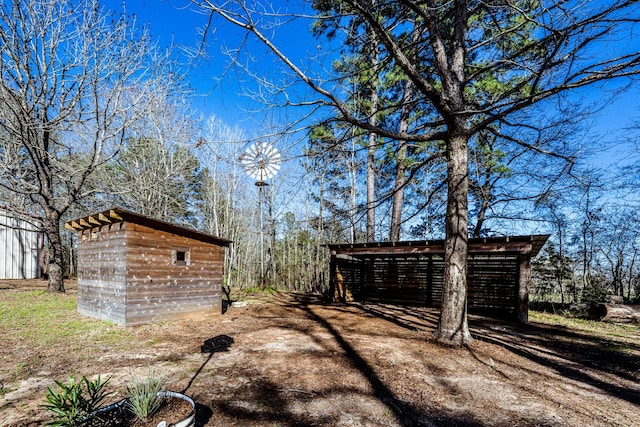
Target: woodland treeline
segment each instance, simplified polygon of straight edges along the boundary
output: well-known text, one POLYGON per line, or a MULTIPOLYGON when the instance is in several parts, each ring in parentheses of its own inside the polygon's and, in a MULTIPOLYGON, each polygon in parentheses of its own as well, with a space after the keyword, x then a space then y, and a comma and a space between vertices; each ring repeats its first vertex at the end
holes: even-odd
MULTIPOLYGON (((96 0, 43 2, 27 0, 1 10, 0 204, 41 216, 47 237, 47 267, 51 290, 63 291, 62 276, 74 272, 72 235, 60 231, 61 223, 115 206, 207 232, 233 241, 225 260, 225 286, 244 287, 269 286, 277 289, 322 292, 328 287, 328 243, 439 239, 453 234, 474 237, 549 233, 553 237, 534 264, 534 298, 572 303, 615 293, 631 300, 640 295, 637 152, 632 122, 623 145, 595 136, 588 123, 609 98, 595 98, 590 102, 571 91, 605 80, 624 79, 610 97, 629 89, 638 70, 637 51, 583 61, 604 38, 635 33, 636 6, 615 2, 576 2, 573 13, 564 9, 563 2, 448 2, 429 8, 407 1, 379 4, 349 1, 312 1, 314 16, 310 28, 330 59, 329 66, 298 70, 280 56, 298 81, 314 90, 324 101, 291 99, 268 106, 300 107, 303 113, 290 123, 265 125, 260 133, 190 111, 187 69, 175 51, 158 47, 146 26, 141 26, 130 16, 110 13, 96 0), (257 140, 276 146, 283 154, 282 170, 263 189, 263 200, 238 161, 248 146, 257 140), (619 147, 627 152, 625 164, 596 167, 595 160, 619 147), (573 15, 582 3, 590 4, 589 14, 573 15), (260 245, 260 208, 262 208, 264 245, 260 245)), ((240 19, 234 23, 262 40, 259 25, 242 25, 255 11, 242 8, 227 16, 224 8, 193 1, 213 16, 240 19)), ((275 97, 287 93, 287 81, 274 84, 258 78, 275 97)), ((280 22, 302 17, 283 13, 280 22)))

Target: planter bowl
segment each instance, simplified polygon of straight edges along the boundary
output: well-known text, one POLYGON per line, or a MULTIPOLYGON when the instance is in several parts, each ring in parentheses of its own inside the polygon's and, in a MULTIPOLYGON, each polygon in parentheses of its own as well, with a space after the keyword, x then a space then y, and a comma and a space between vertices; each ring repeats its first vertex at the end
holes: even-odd
POLYGON ((184 394, 172 391, 162 391, 157 394, 164 398, 174 398, 181 399, 189 403, 192 409, 189 415, 183 419, 179 421, 172 424, 168 424, 168 426, 179 427, 191 427, 195 426, 195 404, 194 400, 190 397, 184 394))
MULTIPOLYGON (((158 392, 157 396, 163 399, 180 399, 186 401, 191 407, 191 411, 188 416, 178 421, 171 423, 167 423, 161 422, 158 427, 164 426, 169 427, 191 427, 195 426, 195 403, 192 398, 182 393, 171 391, 163 391, 158 392)), ((131 398, 125 398, 107 406, 101 408, 95 411, 91 416, 98 416, 102 418, 108 418, 109 413, 116 413, 122 411, 131 398)))

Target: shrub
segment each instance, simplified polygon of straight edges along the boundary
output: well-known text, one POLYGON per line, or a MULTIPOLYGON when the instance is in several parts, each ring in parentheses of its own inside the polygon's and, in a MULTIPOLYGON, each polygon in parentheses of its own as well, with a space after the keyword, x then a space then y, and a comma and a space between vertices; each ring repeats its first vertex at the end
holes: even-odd
POLYGON ((163 390, 164 382, 164 378, 155 374, 150 368, 145 378, 139 378, 134 375, 131 384, 126 387, 130 398, 127 404, 130 411, 143 421, 145 421, 158 410, 163 400, 158 397, 158 393, 163 390))
POLYGON ((42 406, 55 414, 55 420, 47 424, 58 427, 75 426, 81 424, 86 426, 97 425, 96 423, 92 423, 92 413, 100 407, 101 407, 106 397, 112 393, 104 391, 104 388, 111 378, 109 377, 103 383, 99 375, 94 381, 91 381, 84 376, 77 383, 72 375, 67 384, 57 381, 55 381, 60 390, 55 390, 49 387, 45 396, 47 403, 42 406))

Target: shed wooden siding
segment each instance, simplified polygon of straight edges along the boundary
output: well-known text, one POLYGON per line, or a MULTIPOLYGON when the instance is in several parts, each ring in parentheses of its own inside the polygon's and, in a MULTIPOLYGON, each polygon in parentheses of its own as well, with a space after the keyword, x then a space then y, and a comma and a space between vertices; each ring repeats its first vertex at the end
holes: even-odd
POLYGON ((110 321, 119 324, 126 324, 127 270, 127 251, 125 223, 121 222, 82 231, 79 235, 78 250, 78 312, 84 315, 110 321))
POLYGON ((127 223, 127 280, 128 284, 127 295, 127 324, 130 325, 182 318, 204 313, 221 312, 221 273, 223 266, 223 251, 222 247, 184 237, 137 224, 127 223), (190 265, 173 265, 171 251, 175 248, 188 248, 190 253, 190 265))
POLYGON ((82 314, 128 326, 153 322, 175 320, 205 313, 221 313, 222 308, 221 287, 224 247, 229 245, 230 241, 122 210, 111 210, 84 218, 68 222, 66 228, 78 231, 78 311, 82 314), (188 255, 188 260, 183 262, 177 258, 177 251, 188 255))
MULTIPOLYGON (((347 245, 329 245, 332 254, 331 265, 331 286, 334 299, 344 301, 352 300, 422 305, 440 307, 443 293, 444 275, 444 242, 440 241, 424 242, 378 243, 347 245)), ((528 320, 529 260, 536 255, 549 236, 534 236, 487 239, 472 239, 469 243, 467 278, 468 289, 467 302, 470 310, 483 310, 514 315, 525 324, 528 320)))
POLYGON ((40 264, 43 248, 43 236, 40 223, 37 219, 22 215, 0 208, 0 279, 32 279, 41 277, 41 268, 40 264))
MULTIPOLYGON (((426 255, 405 257, 397 255, 392 257, 367 257, 360 260, 337 258, 336 274, 340 274, 350 296, 342 299, 405 304, 413 304, 440 307, 443 293, 444 275, 444 258, 438 255, 426 255)), ((468 288, 467 302, 470 309, 492 309, 512 313, 516 312, 518 293, 520 258, 516 255, 502 255, 498 257, 487 255, 470 255, 468 263, 468 274, 467 278, 468 288)))

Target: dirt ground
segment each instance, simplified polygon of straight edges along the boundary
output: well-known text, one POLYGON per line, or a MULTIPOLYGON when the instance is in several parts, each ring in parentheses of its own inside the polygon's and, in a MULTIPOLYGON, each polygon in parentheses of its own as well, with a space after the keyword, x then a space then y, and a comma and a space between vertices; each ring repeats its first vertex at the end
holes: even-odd
MULTIPOLYGON (((599 336, 559 326, 532 324, 527 326, 476 316, 469 317, 475 343, 465 348, 449 348, 433 343, 432 334, 439 314, 433 309, 373 304, 325 304, 316 296, 296 294, 278 294, 237 300, 223 315, 131 328, 140 343, 126 348, 69 350, 64 341, 45 348, 22 348, 19 341, 0 339, 0 376, 5 392, 0 394, 0 427, 44 425, 51 418, 39 407, 47 388, 55 379, 66 381, 70 375, 112 375, 112 386, 122 385, 131 369, 158 369, 168 378, 169 388, 190 394, 197 403, 197 421, 200 426, 626 426, 640 426, 640 339, 599 336), (12 381, 18 363, 29 368, 28 378, 12 381)), ((14 286, 0 286, 0 301, 4 290, 14 286)))

